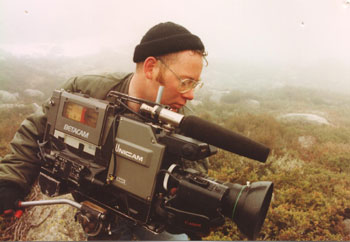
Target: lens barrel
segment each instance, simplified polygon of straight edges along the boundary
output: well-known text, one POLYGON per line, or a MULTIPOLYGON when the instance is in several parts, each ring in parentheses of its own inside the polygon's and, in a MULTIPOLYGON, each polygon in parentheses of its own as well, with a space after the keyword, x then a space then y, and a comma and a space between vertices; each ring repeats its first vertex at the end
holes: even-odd
POLYGON ((248 185, 232 184, 233 183, 224 184, 229 187, 229 190, 222 202, 223 214, 227 217, 231 218, 237 225, 241 232, 248 236, 249 239, 255 239, 260 231, 264 221, 271 201, 273 190, 273 183, 268 181, 259 181, 248 185))
MULTIPOLYGON (((240 231, 250 239, 255 240, 259 233, 266 217, 271 200, 273 191, 273 183, 269 181, 262 181, 250 183, 246 185, 242 185, 235 183, 219 183, 208 177, 204 177, 198 173, 193 173, 189 170, 183 170, 176 166, 172 166, 168 169, 172 176, 166 175, 164 182, 164 188, 169 191, 173 188, 176 190, 176 195, 168 205, 178 210, 186 211, 208 217, 208 224, 202 226, 202 228, 213 228, 221 225, 225 222, 220 218, 228 217, 236 223, 240 231)), ((177 224, 172 224, 172 226, 182 227, 186 232, 194 229, 183 224, 187 223, 179 219, 177 224)))

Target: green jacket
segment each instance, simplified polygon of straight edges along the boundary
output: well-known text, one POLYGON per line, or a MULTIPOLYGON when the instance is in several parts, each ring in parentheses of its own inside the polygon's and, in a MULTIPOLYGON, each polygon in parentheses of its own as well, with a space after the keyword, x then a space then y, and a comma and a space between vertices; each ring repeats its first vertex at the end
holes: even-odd
MULTIPOLYGON (((39 174, 40 166, 40 162, 37 156, 39 150, 37 141, 41 141, 44 134, 47 119, 48 101, 46 101, 37 111, 25 119, 21 124, 10 144, 11 152, 4 157, 0 163, 0 184, 9 182, 18 184, 27 194, 30 190, 31 186, 39 174)), ((80 92, 85 93, 95 98, 102 99, 106 99, 108 92, 112 90, 127 93, 132 73, 127 74, 119 73, 110 73, 103 75, 87 75, 71 78, 60 87, 66 90, 73 92, 80 92)))
MULTIPOLYGON (((10 144, 11 152, 10 154, 6 155, 0 163, 0 187, 1 184, 10 182, 18 185, 24 190, 26 194, 29 192, 32 185, 38 176, 40 168, 40 161, 37 155, 39 150, 37 142, 42 141, 47 121, 48 99, 38 110, 23 121, 10 144)), ((94 98, 101 99, 106 99, 108 92, 112 90, 118 91, 124 93, 128 93, 129 84, 133 74, 117 73, 109 73, 102 75, 87 75, 71 78, 60 87, 66 90, 73 92, 80 92, 88 95, 94 98)), ((186 167, 191 167, 206 173, 208 166, 208 160, 204 159, 197 162, 189 161, 184 161, 186 167)), ((180 110, 184 114, 184 110, 180 110)))

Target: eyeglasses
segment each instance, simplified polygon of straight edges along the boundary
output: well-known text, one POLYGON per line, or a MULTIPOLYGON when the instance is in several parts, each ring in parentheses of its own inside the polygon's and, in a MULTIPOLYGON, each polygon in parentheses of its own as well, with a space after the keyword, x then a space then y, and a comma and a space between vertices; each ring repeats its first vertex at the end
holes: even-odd
POLYGON ((175 76, 180 82, 178 86, 178 91, 183 94, 195 88, 199 85, 199 87, 202 87, 203 83, 199 80, 195 80, 190 78, 185 78, 183 79, 172 70, 162 59, 158 58, 155 59, 159 60, 170 72, 172 72, 175 76))

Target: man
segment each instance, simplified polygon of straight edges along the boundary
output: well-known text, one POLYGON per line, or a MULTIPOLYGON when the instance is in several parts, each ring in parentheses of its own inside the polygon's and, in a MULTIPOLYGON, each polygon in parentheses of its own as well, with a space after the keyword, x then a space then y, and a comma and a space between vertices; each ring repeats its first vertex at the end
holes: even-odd
MULTIPOLYGON (((187 101, 193 99, 193 90, 198 84, 203 65, 203 58, 205 54, 205 48, 200 38, 194 35, 182 26, 169 22, 165 22, 152 27, 143 37, 139 45, 135 48, 133 60, 136 64, 136 73, 125 74, 89 75, 70 79, 61 87, 72 92, 81 92, 100 99, 106 99, 108 92, 113 90, 125 93, 135 97, 155 101, 159 87, 164 85, 164 91, 160 103, 168 105, 175 111, 181 111, 187 101)), ((10 214, 14 208, 15 201, 22 199, 29 191, 39 172, 40 166, 37 154, 39 150, 36 142, 42 140, 47 119, 46 113, 48 108, 48 103, 44 103, 42 108, 24 120, 11 142, 11 153, 4 157, 0 164, 0 214, 10 214)), ((116 232, 121 234, 120 239, 132 240, 131 233, 138 233, 138 239, 163 240, 181 240, 188 239, 186 235, 173 235, 166 233, 162 233, 157 236, 153 236, 145 230, 128 225, 119 227, 116 232)), ((139 107, 136 103, 127 103, 134 111, 138 111, 139 107)))

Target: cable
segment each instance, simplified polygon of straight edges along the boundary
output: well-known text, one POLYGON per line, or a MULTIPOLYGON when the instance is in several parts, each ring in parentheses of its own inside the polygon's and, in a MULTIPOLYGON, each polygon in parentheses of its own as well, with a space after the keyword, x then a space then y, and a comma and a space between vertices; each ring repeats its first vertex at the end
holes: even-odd
MULTIPOLYGON (((119 120, 119 116, 117 114, 114 118, 113 123, 113 132, 112 136, 113 140, 113 147, 115 147, 116 145, 116 128, 117 124, 116 123, 118 118, 119 120)), ((112 174, 115 179, 116 176, 117 168, 117 164, 116 153, 115 149, 113 148, 113 157, 114 163, 113 174, 112 174)), ((119 122, 118 123, 119 125, 119 122)))
POLYGON ((235 202, 235 203, 232 213, 232 220, 234 220, 234 215, 236 208, 236 207, 241 196, 243 191, 247 186, 246 185, 242 186, 242 187, 239 193, 235 202))
POLYGON ((133 110, 126 104, 121 100, 117 99, 118 103, 120 104, 126 109, 130 112, 132 113, 143 120, 149 122, 150 122, 154 121, 150 119, 133 110))

